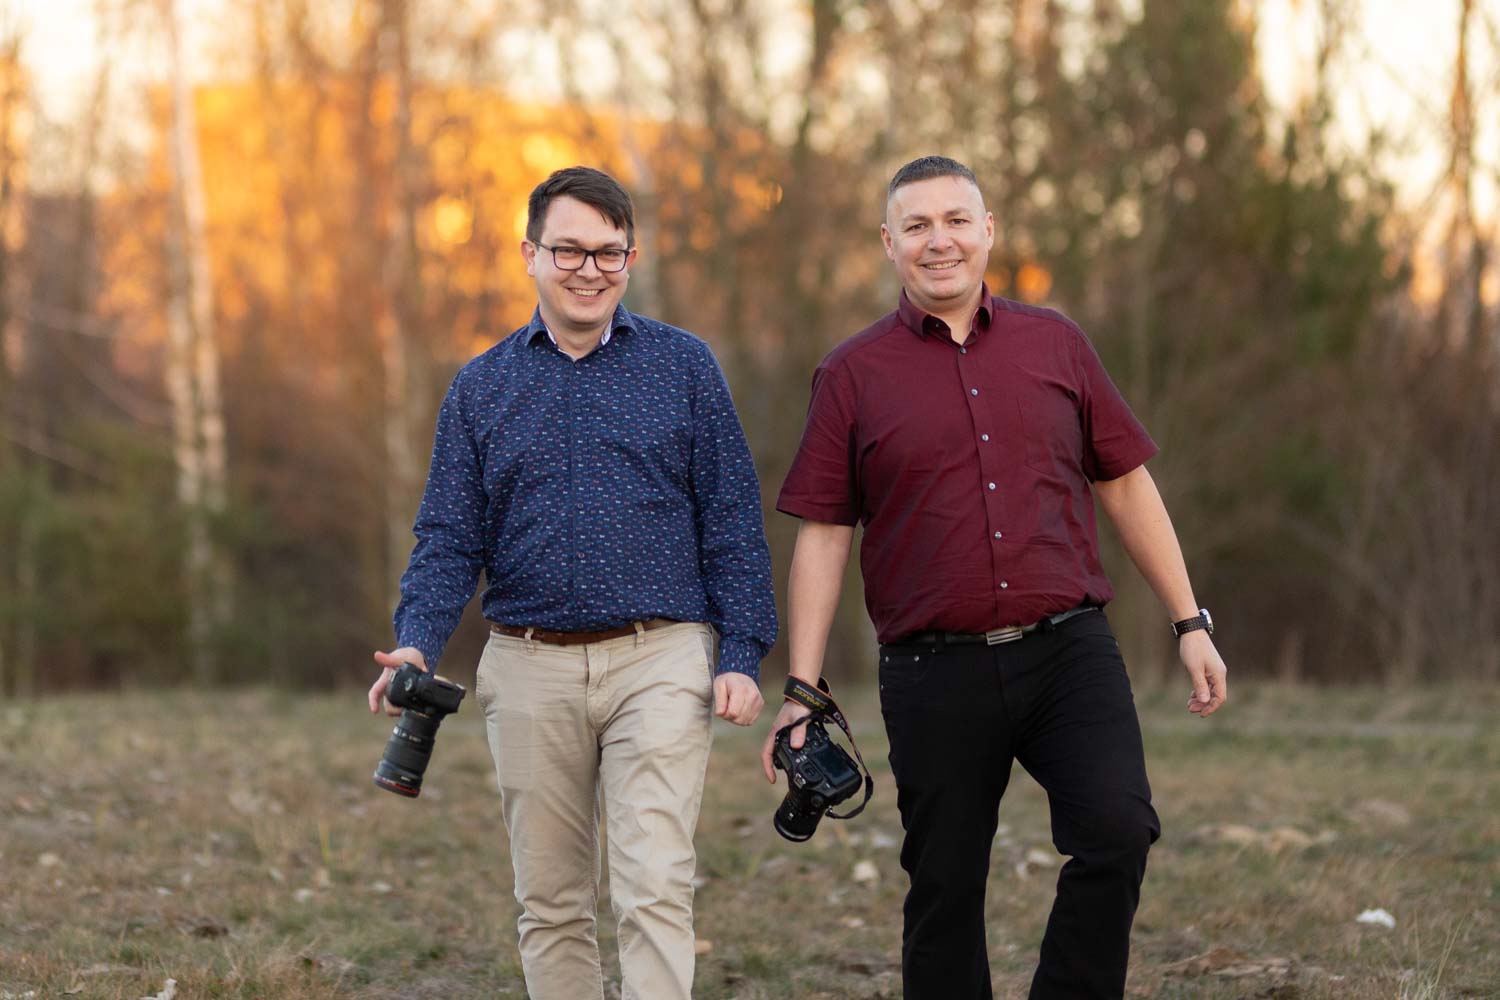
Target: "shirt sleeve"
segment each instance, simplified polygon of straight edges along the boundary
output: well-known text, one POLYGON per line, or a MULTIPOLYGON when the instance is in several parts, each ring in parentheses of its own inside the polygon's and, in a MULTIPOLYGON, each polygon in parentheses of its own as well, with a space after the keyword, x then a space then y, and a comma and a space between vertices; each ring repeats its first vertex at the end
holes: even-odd
POLYGON ((693 444, 690 471, 699 544, 700 572, 708 605, 708 620, 721 635, 715 675, 733 671, 758 679, 761 661, 774 644, 778 628, 768 546, 765 538, 759 479, 725 379, 710 351, 705 346, 695 379, 693 444))
POLYGON ((480 459, 465 409, 461 373, 450 389, 440 409, 428 479, 413 531, 418 539, 400 583, 401 599, 393 617, 398 645, 418 648, 433 671, 476 586, 484 563, 483 535, 486 501, 480 459))
POLYGON ((1159 451, 1157 446, 1117 389, 1087 337, 1075 328, 1074 349, 1080 387, 1084 452, 1082 468, 1089 481, 1116 479, 1142 465, 1159 451))
POLYGON ((821 522, 852 526, 859 521, 861 504, 857 482, 855 458, 855 422, 852 390, 842 369, 821 366, 814 374, 808 415, 802 439, 775 504, 779 511, 797 517, 821 522))

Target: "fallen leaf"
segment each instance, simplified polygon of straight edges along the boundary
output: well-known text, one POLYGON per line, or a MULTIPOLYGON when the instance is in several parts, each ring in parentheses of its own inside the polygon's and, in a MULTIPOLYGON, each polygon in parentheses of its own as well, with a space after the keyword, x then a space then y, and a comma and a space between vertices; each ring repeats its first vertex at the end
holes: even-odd
POLYGON ((868 976, 877 974, 892 968, 894 963, 888 958, 876 956, 852 956, 836 960, 836 967, 842 971, 868 976))
POLYGON ((1031 848, 1025 856, 1025 863, 1030 866, 1042 868, 1049 868, 1057 866, 1059 857, 1055 853, 1038 848, 1031 848))
POLYGON ((97 963, 75 973, 75 977, 82 978, 119 973, 134 973, 139 971, 133 967, 119 964, 107 963, 97 963))
POLYGON ((874 885, 880 878, 879 868, 870 860, 861 860, 855 864, 852 874, 852 880, 857 883, 874 885))
POLYGON ((1200 827, 1194 834, 1198 839, 1242 848, 1257 847, 1274 854, 1287 850, 1304 850, 1313 846, 1330 843, 1336 839, 1336 834, 1327 830, 1311 835, 1294 827, 1282 826, 1263 831, 1239 824, 1219 824, 1200 827))
POLYGON ((1216 946, 1205 953, 1169 964, 1164 967, 1164 972, 1169 975, 1181 975, 1200 976, 1212 974, 1218 970, 1241 964, 1246 961, 1247 956, 1230 948, 1216 946))
POLYGON ((162 990, 158 993, 149 997, 140 998, 142 1000, 174 1000, 176 995, 177 981, 169 977, 165 982, 162 990))
POLYGON ((865 927, 865 922, 861 917, 847 915, 840 918, 839 923, 843 926, 850 929, 860 929, 865 927))
POLYGON ((694 955, 704 955, 710 953, 713 949, 713 945, 712 941, 703 939, 695 939, 694 944, 694 955))
POLYGON ((1408 808, 1396 802, 1380 799, 1367 799, 1359 802, 1351 810, 1352 815, 1370 825, 1389 827, 1399 827, 1409 825, 1412 821, 1412 814, 1408 808))
POLYGON ((330 972, 340 976, 356 969, 356 963, 341 956, 325 953, 303 951, 298 954, 297 959, 304 967, 324 972, 330 972))
POLYGON ((215 920, 207 918, 198 919, 192 926, 190 932, 193 936, 203 938, 217 938, 229 935, 229 927, 215 920))
POLYGON ((387 894, 393 892, 393 886, 389 883, 382 880, 378 880, 370 884, 369 889, 373 892, 379 894, 387 894))
POLYGON ((1382 908, 1365 909, 1355 919, 1358 924, 1375 925, 1393 929, 1397 924, 1392 914, 1382 908))
POLYGON ((37 858, 37 864, 43 868, 49 868, 58 866, 61 862, 60 856, 52 852, 44 852, 37 858))

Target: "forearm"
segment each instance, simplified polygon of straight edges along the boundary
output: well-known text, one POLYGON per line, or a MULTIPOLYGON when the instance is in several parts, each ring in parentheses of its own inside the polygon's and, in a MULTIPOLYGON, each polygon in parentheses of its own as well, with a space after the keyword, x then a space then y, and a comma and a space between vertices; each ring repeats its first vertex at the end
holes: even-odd
POLYGON ((1127 553, 1161 602, 1173 621, 1197 615, 1197 606, 1179 543, 1167 511, 1153 480, 1142 465, 1119 479, 1095 482, 1095 491, 1101 505, 1116 528, 1127 553))
POLYGON ((814 686, 820 677, 827 641, 838 604, 845 570, 852 545, 854 527, 813 521, 804 521, 799 528, 789 579, 787 612, 790 674, 814 686))

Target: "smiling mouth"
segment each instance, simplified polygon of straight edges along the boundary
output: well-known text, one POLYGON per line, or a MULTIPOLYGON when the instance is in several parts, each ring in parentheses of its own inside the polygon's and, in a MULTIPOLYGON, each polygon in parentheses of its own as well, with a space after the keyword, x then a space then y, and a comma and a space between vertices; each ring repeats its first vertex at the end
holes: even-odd
POLYGON ((603 289, 591 289, 569 288, 568 291, 577 296, 587 299, 593 299, 602 294, 603 289))
POLYGON ((960 261, 946 261, 920 265, 925 269, 932 271, 941 271, 953 269, 959 266, 960 261))

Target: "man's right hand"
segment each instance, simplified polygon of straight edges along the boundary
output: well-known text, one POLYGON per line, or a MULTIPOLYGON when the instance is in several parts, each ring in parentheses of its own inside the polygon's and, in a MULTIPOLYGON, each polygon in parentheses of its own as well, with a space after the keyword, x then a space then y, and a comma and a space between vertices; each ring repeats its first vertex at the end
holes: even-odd
POLYGON ((377 651, 373 654, 375 660, 382 668, 381 674, 368 692, 368 704, 372 714, 377 713, 383 705, 388 716, 398 716, 402 712, 383 697, 395 672, 406 662, 414 663, 424 671, 428 671, 423 653, 413 647, 403 647, 389 652, 377 651))
MULTIPOLYGON (((762 754, 763 769, 768 781, 774 784, 776 780, 772 754, 776 733, 788 725, 811 714, 811 710, 802 704, 786 700, 772 724, 771 730, 764 744, 762 754)), ((799 726, 790 733, 789 744, 794 749, 799 749, 804 745, 806 726, 799 726)))

